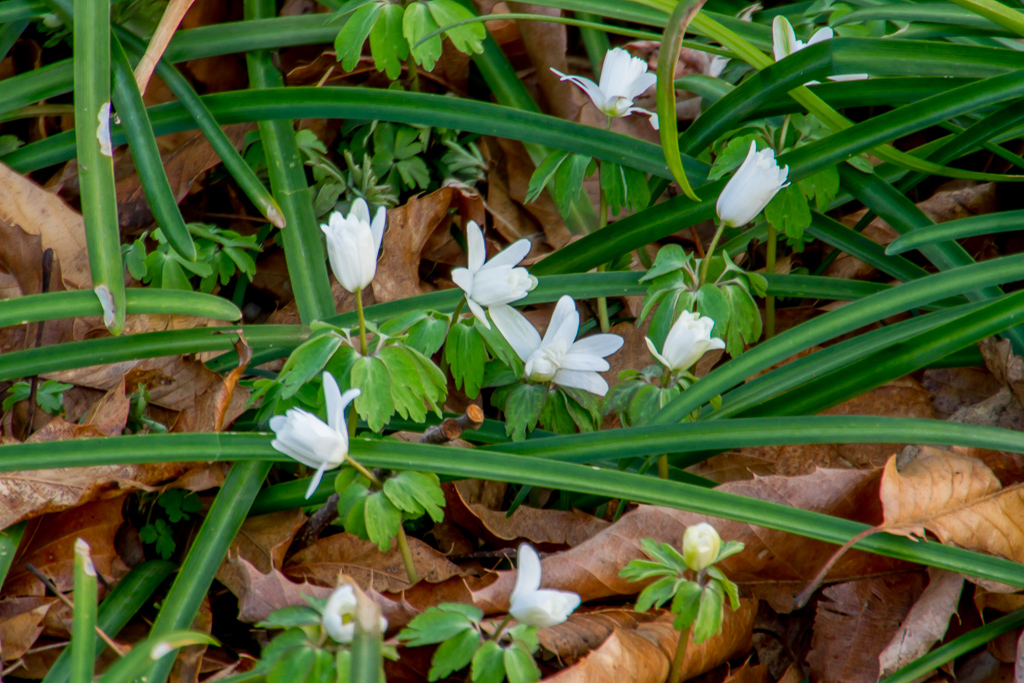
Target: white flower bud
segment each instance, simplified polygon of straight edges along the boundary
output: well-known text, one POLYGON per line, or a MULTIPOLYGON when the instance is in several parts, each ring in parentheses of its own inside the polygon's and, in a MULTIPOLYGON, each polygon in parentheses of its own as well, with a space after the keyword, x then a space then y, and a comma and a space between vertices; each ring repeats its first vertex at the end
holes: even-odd
MULTIPOLYGON (((343 584, 334 590, 325 607, 322 617, 322 625, 332 639, 344 645, 353 641, 355 630, 355 613, 358 602, 353 587, 347 584, 343 584)), ((380 633, 384 633, 389 626, 385 617, 380 616, 380 633)))
POLYGON ((708 523, 704 522, 687 528, 683 537, 683 557, 688 567, 694 571, 700 571, 711 565, 717 559, 721 545, 721 539, 715 528, 708 523))
POLYGON ((660 354, 649 337, 645 339, 650 352, 662 365, 671 370, 677 372, 688 370, 692 366, 710 349, 725 349, 725 344, 721 339, 711 337, 711 331, 714 326, 714 319, 687 311, 683 311, 671 328, 664 342, 662 351, 660 354))
POLYGON ((779 190, 787 186, 788 165, 780 170, 775 159, 774 150, 767 148, 758 152, 755 141, 751 141, 747 157, 723 190, 717 202, 716 210, 720 220, 729 227, 738 227, 749 223, 763 210, 779 190))
POLYGON ((342 287, 350 292, 355 293, 360 291, 371 283, 375 274, 376 264, 386 221, 386 211, 384 207, 380 207, 371 222, 369 208, 365 200, 359 198, 353 203, 351 211, 347 217, 337 210, 330 215, 328 224, 321 224, 321 229, 327 237, 328 252, 331 268, 342 287))

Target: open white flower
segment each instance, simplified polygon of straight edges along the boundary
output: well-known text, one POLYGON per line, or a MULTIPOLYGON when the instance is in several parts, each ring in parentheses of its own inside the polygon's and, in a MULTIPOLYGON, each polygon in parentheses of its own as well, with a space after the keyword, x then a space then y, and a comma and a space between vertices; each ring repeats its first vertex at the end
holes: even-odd
POLYGON ((314 415, 300 408, 291 408, 285 414, 271 418, 270 426, 277 436, 271 444, 275 449, 316 470, 306 493, 307 499, 313 494, 326 470, 340 466, 348 456, 349 440, 345 417, 345 409, 360 393, 360 389, 350 389, 342 395, 333 376, 324 371, 323 380, 328 419, 327 425, 314 415))
MULTIPOLYGON (((773 52, 776 63, 777 62, 811 45, 832 39, 834 35, 832 28, 826 27, 817 30, 806 43, 797 39, 793 28, 789 21, 783 16, 776 16, 773 22, 773 52)), ((829 76, 829 79, 838 82, 844 81, 863 80, 868 78, 868 74, 851 74, 845 75, 829 76)), ((817 84, 817 81, 809 81, 808 85, 817 84)))
POLYGON ((721 539, 716 529, 710 524, 705 521, 696 525, 690 526, 685 530, 682 543, 684 560, 689 568, 695 571, 703 570, 717 560, 721 545, 721 539))
POLYGON ((509 613, 521 623, 537 627, 548 627, 563 623, 574 610, 580 605, 581 599, 579 595, 573 592, 550 589, 540 589, 542 574, 540 559, 535 550, 526 542, 518 547, 516 582, 510 598, 509 613))
POLYGON ((725 348, 725 344, 721 339, 711 337, 711 332, 715 324, 712 318, 688 311, 683 311, 671 328, 664 342, 661 354, 649 337, 645 338, 650 353, 665 367, 676 372, 688 370, 692 366, 709 350, 725 348))
POLYGON ((756 142, 752 140, 745 160, 727 184, 720 195, 716 205, 716 210, 720 220, 729 227, 739 227, 753 220, 767 205, 779 190, 787 186, 788 166, 780 169, 775 159, 774 151, 770 147, 758 152, 756 142))
POLYGON ((332 270, 342 287, 352 293, 358 292, 370 284, 375 274, 377 259, 383 235, 386 219, 386 208, 380 207, 371 221, 369 207, 364 199, 358 198, 353 204, 348 217, 337 211, 331 213, 328 223, 320 226, 327 238, 328 254, 332 270))
MULTIPOLYGON (((332 639, 339 643, 344 644, 350 643, 353 639, 355 630, 354 615, 357 604, 357 600, 353 587, 347 584, 342 584, 334 590, 325 607, 322 617, 322 623, 325 629, 332 639)), ((381 615, 380 620, 380 631, 382 635, 388 628, 388 621, 381 615)))
POLYGON ((530 252, 531 242, 524 238, 514 243, 486 262, 486 246, 481 229, 476 222, 470 221, 467 226, 468 268, 454 268, 451 274, 452 280, 465 292, 468 305, 473 314, 486 328, 491 329, 484 308, 513 302, 523 298, 537 286, 538 281, 524 267, 515 267, 530 252))
POLYGON ((559 299, 543 339, 537 331, 522 314, 509 306, 496 306, 491 309, 491 316, 501 333, 525 364, 524 377, 533 382, 553 382, 562 386, 576 388, 603 396, 608 392, 608 385, 599 373, 610 369, 609 363, 603 358, 618 350, 623 344, 623 338, 612 334, 596 334, 575 342, 580 320, 573 298, 566 295, 559 299))
POLYGON ((642 113, 649 116, 652 127, 657 130, 659 126, 657 114, 633 105, 633 101, 656 83, 656 74, 646 72, 648 67, 646 60, 635 57, 622 48, 613 48, 607 52, 602 67, 599 85, 583 77, 566 75, 552 68, 562 81, 568 80, 582 89, 590 98, 598 109, 610 117, 624 117, 634 113, 642 113))

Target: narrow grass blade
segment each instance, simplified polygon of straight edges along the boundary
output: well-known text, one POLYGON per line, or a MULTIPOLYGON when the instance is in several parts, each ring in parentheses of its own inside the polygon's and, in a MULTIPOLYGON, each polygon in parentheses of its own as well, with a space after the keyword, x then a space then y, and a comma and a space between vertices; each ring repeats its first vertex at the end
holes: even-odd
POLYGON ((952 2, 977 14, 1019 36, 1024 36, 1024 14, 1010 7, 995 0, 951 0, 952 2))
POLYGON ((885 254, 899 254, 928 245, 974 236, 1007 232, 1018 231, 1024 223, 1024 210, 1013 210, 959 219, 916 229, 899 237, 885 248, 885 254))
POLYGON ((154 636, 135 646, 129 653, 109 667, 102 677, 98 678, 98 683, 131 683, 137 680, 147 680, 144 675, 148 669, 164 666, 169 670, 176 659, 173 655, 179 648, 196 644, 219 645, 218 641, 208 635, 195 632, 181 631, 167 633, 159 637, 154 636))
POLYGON ((106 0, 74 0, 74 6, 77 19, 74 25, 75 125, 82 209, 94 291, 103 309, 103 322, 113 335, 121 334, 125 321, 125 285, 120 249, 120 232, 118 220, 112 156, 109 141, 110 95, 110 5, 106 0))
POLYGON ((92 683, 95 665, 97 613, 97 574, 91 558, 89 544, 79 537, 74 544, 74 597, 75 607, 72 621, 71 662, 70 683, 92 683))

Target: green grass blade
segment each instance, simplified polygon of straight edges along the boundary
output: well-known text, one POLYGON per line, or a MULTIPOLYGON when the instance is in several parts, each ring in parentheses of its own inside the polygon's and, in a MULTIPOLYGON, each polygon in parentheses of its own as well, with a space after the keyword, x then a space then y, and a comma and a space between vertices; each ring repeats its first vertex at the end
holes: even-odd
POLYGON ((97 573, 90 556, 90 547, 83 539, 77 538, 74 544, 74 607, 72 625, 70 683, 92 683, 95 665, 97 610, 97 573))
POLYGON ((98 138, 100 115, 105 104, 109 111, 110 91, 110 6, 105 0, 74 0, 77 19, 74 26, 75 126, 82 209, 93 287, 103 309, 103 323, 116 336, 123 330, 125 318, 125 285, 120 249, 120 230, 118 221, 112 157, 103 152, 98 138))
POLYGON ((1018 231, 1024 222, 1024 210, 1013 210, 964 218, 919 228, 900 236, 886 247, 885 254, 899 254, 928 245, 974 236, 1018 231))
POLYGON ((195 245, 182 217, 165 171, 143 100, 126 54, 116 36, 111 35, 111 54, 113 65, 113 97, 116 110, 131 150, 134 164, 154 218, 173 249, 188 261, 195 261, 197 253, 195 245))
POLYGON ((951 0, 952 2, 977 14, 1019 36, 1024 36, 1024 13, 1014 9, 994 0, 951 0))
POLYGON ((38 0, 4 0, 0 5, 0 24, 6 24, 19 22, 39 18, 49 13, 45 3, 38 0))
POLYGON ((819 212, 812 211, 812 223, 806 231, 811 235, 844 252, 859 259, 889 275, 902 281, 917 279, 928 274, 924 269, 905 259, 894 258, 880 246, 852 229, 819 212))
MULTIPOLYGON (((237 321, 243 315, 232 302, 218 296, 199 292, 142 288, 127 288, 126 293, 126 314, 187 315, 226 321, 237 321)), ((10 299, 0 300, 0 327, 59 319, 102 315, 102 308, 92 292, 82 290, 31 295, 10 299)))
MULTIPOLYGON (((205 597, 209 591, 216 573, 227 554, 228 548, 238 533, 254 497, 259 490, 271 467, 270 461, 235 462, 217 494, 175 580, 163 601, 163 605, 150 631, 150 640, 161 638, 190 627, 205 597)), ((150 667, 147 679, 152 683, 164 683, 175 659, 166 657, 150 667)))

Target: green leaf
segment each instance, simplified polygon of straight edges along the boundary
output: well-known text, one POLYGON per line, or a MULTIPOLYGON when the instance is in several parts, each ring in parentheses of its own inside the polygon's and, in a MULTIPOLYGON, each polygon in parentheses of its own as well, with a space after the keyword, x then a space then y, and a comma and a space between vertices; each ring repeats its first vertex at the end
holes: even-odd
MULTIPOLYGON (((483 52, 483 42, 487 35, 483 22, 478 22, 452 28, 445 31, 445 35, 449 38, 456 49, 467 54, 483 52)), ((466 20, 474 18, 474 14, 458 3, 451 0, 428 0, 427 5, 433 18, 441 28, 466 20)))
POLYGON ((396 411, 405 419, 411 419, 416 422, 424 422, 426 415, 426 393, 418 361, 403 346, 386 346, 376 355, 384 364, 390 377, 390 387, 391 395, 396 411))
POLYGON ((474 654, 471 665, 471 678, 474 683, 502 683, 505 678, 504 652, 497 642, 490 640, 484 643, 474 654))
POLYGON ((726 351, 735 358, 745 351, 745 344, 753 344, 760 338, 762 331, 762 323, 760 310, 751 295, 744 288, 736 286, 725 286, 722 291, 728 302, 730 313, 730 323, 726 340, 726 351))
POLYGON ((383 492, 377 492, 365 497, 365 525, 368 539, 376 544, 381 552, 385 552, 391 548, 391 539, 396 536, 402 523, 402 513, 383 492))
POLYGON ((432 658, 429 674, 429 681, 436 681, 464 668, 470 664, 481 643, 481 634, 474 629, 469 628, 446 640, 437 649, 432 658))
POLYGON ((462 387, 468 398, 472 399, 478 396, 483 383, 484 368, 486 357, 483 340, 479 332, 472 323, 459 322, 452 325, 445 345, 445 355, 456 387, 462 387))
POLYGON ((321 614, 311 607, 303 605, 291 605, 274 611, 264 620, 256 624, 256 628, 279 629, 285 629, 295 627, 319 625, 321 621, 321 614))
POLYGON ((838 193, 840 185, 839 173, 835 166, 831 166, 808 177, 801 179, 798 184, 801 191, 808 200, 814 200, 815 208, 820 212, 826 211, 838 193))
POLYGON ((586 391, 571 387, 558 386, 558 392, 565 394, 565 404, 569 414, 580 432, 592 432, 598 429, 601 419, 600 405, 601 397, 586 391))
POLYGON ((659 607, 674 596, 676 584, 679 576, 671 575, 662 578, 644 588, 636 600, 635 611, 640 612, 645 612, 654 607, 659 607))
POLYGON ((341 346, 344 340, 337 333, 329 332, 311 338, 294 350, 279 373, 279 380, 282 386, 280 397, 286 399, 294 395, 301 387, 315 378, 324 368, 335 353, 341 346))
POLYGON ((545 429, 556 433, 569 434, 576 432, 575 422, 570 414, 566 404, 566 398, 559 390, 549 391, 539 416, 539 423, 545 429))
POLYGON ((436 475, 418 472, 405 471, 387 479, 384 483, 384 492, 397 508, 417 518, 426 513, 436 522, 441 522, 444 518, 443 508, 445 504, 445 496, 440 487, 440 483, 436 475))
POLYGON ((437 60, 441 56, 442 42, 440 36, 435 36, 416 46, 424 37, 434 32, 439 28, 432 17, 428 8, 423 2, 412 2, 406 6, 403 21, 403 33, 410 46, 411 53, 416 63, 422 65, 426 71, 432 71, 437 60))
POLYGON ((512 647, 506 648, 503 652, 505 673, 509 683, 533 683, 540 680, 541 673, 531 653, 520 647, 518 643, 514 643, 512 647))
POLYGON ((549 391, 547 385, 523 383, 514 386, 505 401, 504 408, 506 420, 506 434, 514 441, 524 440, 527 431, 531 431, 535 428, 549 391))
POLYGON ((810 226, 811 220, 811 215, 807 200, 798 185, 791 184, 778 192, 765 208, 764 213, 766 220, 778 230, 785 233, 789 238, 796 240, 801 239, 806 228, 810 226))
POLYGON ((751 133, 731 139, 717 156, 711 167, 708 178, 712 181, 716 180, 731 172, 740 166, 748 154, 751 140, 757 140, 763 144, 758 135, 751 133))
POLYGON ((371 52, 377 70, 385 72, 389 79, 394 80, 401 76, 402 62, 407 58, 409 51, 409 46, 402 32, 402 26, 404 15, 404 8, 401 4, 388 3, 383 6, 380 15, 369 34, 371 52))
POLYGON ((361 394, 355 399, 355 405, 360 416, 364 418, 372 431, 379 432, 395 413, 395 406, 392 397, 391 377, 385 364, 380 358, 365 356, 357 359, 352 368, 351 379, 352 386, 361 390, 361 394))
POLYGON ((712 283, 707 283, 698 290, 696 300, 696 310, 700 315, 711 318, 715 323, 712 332, 713 336, 722 337, 730 326, 731 310, 729 302, 721 288, 712 283))
POLYGON ((445 609, 451 605, 443 604, 437 607, 431 607, 411 620, 407 626, 398 635, 398 639, 405 642, 408 647, 416 647, 439 643, 454 637, 467 630, 475 633, 474 623, 480 620, 472 620, 465 614, 455 610, 445 609))
POLYGON ((426 356, 431 356, 443 346, 448 326, 446 319, 428 313, 424 318, 413 325, 408 329, 406 343, 410 346, 426 356))
POLYGON ((363 483, 357 482, 349 485, 340 492, 338 502, 339 518, 343 521, 344 530, 364 540, 369 539, 366 523, 366 500, 371 494, 369 488, 363 483))
POLYGON ((336 59, 342 63, 342 68, 346 71, 353 71, 361 55, 363 45, 381 14, 381 4, 372 1, 354 11, 343 26, 335 40, 336 59))
POLYGON ((544 158, 544 160, 537 166, 530 179, 525 201, 527 203, 532 203, 538 198, 543 190, 552 180, 563 162, 570 156, 570 152, 559 150, 554 150, 544 158))
POLYGON ((560 164, 555 173, 554 182, 554 188, 555 200, 563 216, 568 214, 572 204, 581 191, 586 172, 592 161, 592 157, 580 154, 571 154, 564 163, 560 164))
POLYGON ((693 629, 693 643, 698 644, 704 642, 721 631, 723 620, 724 598, 723 590, 720 583, 714 581, 705 586, 701 594, 699 607, 693 629))
POLYGON ((678 615, 674 623, 677 629, 690 626, 698 617, 698 612, 702 603, 702 590, 694 581, 682 581, 677 588, 671 606, 671 612, 678 615))

